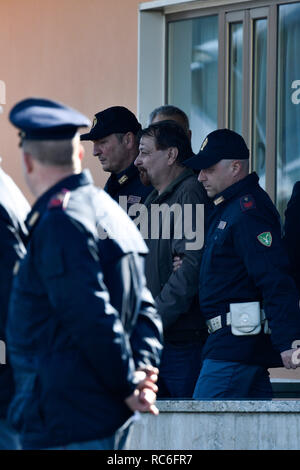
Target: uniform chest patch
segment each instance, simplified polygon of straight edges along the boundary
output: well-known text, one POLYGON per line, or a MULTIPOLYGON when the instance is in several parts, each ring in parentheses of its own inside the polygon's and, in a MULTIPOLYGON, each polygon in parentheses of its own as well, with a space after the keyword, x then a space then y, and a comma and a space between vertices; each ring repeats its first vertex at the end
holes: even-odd
POLYGON ((263 232, 257 236, 258 241, 263 245, 267 247, 270 247, 272 244, 272 234, 269 232, 263 232))
POLYGON ((139 196, 129 195, 128 198, 128 203, 131 204, 139 203, 141 201, 141 197, 139 196))
POLYGON ((246 211, 252 209, 254 209, 256 206, 255 201, 252 195, 244 195, 240 200, 241 211, 246 211))
POLYGON ((224 230, 227 224, 227 222, 222 220, 219 222, 219 223, 217 228, 221 230, 224 230))

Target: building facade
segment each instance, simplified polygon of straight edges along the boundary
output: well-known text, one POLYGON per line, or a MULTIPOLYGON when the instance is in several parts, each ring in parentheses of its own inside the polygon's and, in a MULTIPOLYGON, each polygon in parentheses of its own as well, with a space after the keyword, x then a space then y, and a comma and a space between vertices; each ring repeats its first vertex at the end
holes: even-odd
POLYGON ((228 127, 242 134, 251 150, 251 168, 258 173, 262 185, 269 193, 282 215, 294 183, 300 179, 300 66, 297 53, 300 36, 300 1, 259 0, 255 1, 242 0, 232 1, 224 0, 196 1, 160 0, 141 4, 139 16, 139 112, 144 119, 151 109, 162 102, 174 104, 184 109, 191 121, 194 151, 198 151, 205 135, 217 128, 228 127))

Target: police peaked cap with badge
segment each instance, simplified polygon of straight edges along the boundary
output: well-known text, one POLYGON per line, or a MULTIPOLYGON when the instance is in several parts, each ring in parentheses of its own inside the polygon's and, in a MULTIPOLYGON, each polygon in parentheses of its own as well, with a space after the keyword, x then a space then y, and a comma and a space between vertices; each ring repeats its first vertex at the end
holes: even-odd
POLYGON ((10 122, 21 131, 20 134, 22 140, 60 140, 73 138, 80 127, 89 127, 91 123, 88 118, 76 110, 61 103, 47 99, 39 98, 28 98, 17 103, 11 110, 9 116, 10 122))
POLYGON ((236 159, 240 160, 245 159, 249 159, 249 151, 242 136, 235 132, 228 129, 219 129, 212 132, 205 138, 197 155, 188 159, 182 163, 183 165, 198 170, 206 169, 214 165, 224 159, 236 159))
POLYGON ((115 106, 106 109, 98 113, 94 116, 93 125, 89 133, 83 134, 79 137, 84 141, 89 140, 93 141, 95 140, 99 140, 109 135, 116 133, 122 133, 133 132, 131 133, 136 134, 141 130, 141 126, 135 116, 131 111, 124 107, 120 106, 115 106))

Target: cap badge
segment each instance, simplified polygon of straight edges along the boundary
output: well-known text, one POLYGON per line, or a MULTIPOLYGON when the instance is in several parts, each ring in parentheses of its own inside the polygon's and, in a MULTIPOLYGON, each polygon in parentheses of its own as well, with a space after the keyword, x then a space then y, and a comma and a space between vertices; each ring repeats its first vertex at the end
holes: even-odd
POLYGON ((202 144, 200 151, 202 151, 204 149, 208 142, 208 138, 205 138, 205 139, 202 144))
POLYGON ((272 244, 272 236, 270 232, 263 232, 257 236, 258 241, 263 245, 267 247, 270 247, 272 244))
POLYGON ((94 128, 96 126, 97 122, 97 117, 95 116, 93 120, 92 128, 94 128))

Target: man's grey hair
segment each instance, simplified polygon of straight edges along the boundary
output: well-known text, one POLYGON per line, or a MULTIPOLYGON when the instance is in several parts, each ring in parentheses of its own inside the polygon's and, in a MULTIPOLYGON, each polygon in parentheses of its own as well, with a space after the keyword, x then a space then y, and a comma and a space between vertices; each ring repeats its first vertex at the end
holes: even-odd
MULTIPOLYGON (((126 134, 127 133, 115 133, 115 137, 116 136, 119 143, 121 144, 123 141, 123 139, 126 134)), ((135 142, 138 147, 139 143, 139 132, 136 134, 134 134, 135 142)))
POLYGON ((179 108, 173 105, 163 105, 161 106, 156 108, 150 113, 149 118, 149 122, 152 123, 152 122, 157 116, 162 115, 168 118, 171 118, 175 116, 179 116, 181 119, 184 125, 184 129, 187 133, 189 130, 190 125, 189 123, 189 119, 185 112, 179 108))
POLYGON ((41 164, 53 166, 72 166, 74 162, 73 159, 75 153, 79 151, 80 139, 77 133, 74 138, 70 139, 62 140, 45 140, 41 141, 35 140, 24 140, 22 144, 23 152, 31 154, 33 158, 40 162, 41 164))

